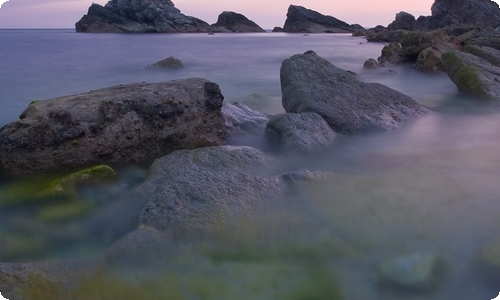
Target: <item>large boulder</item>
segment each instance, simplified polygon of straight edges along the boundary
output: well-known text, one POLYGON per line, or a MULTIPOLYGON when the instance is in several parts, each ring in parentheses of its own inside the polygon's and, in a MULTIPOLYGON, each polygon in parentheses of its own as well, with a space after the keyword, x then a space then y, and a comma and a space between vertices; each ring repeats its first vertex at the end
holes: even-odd
POLYGON ((117 165, 121 164, 147 162, 179 149, 188 149, 223 144, 225 127, 221 110, 223 98, 218 85, 204 79, 193 78, 152 84, 137 83, 115 86, 77 95, 63 97, 42 101, 31 105, 21 114, 20 119, 5 126, 0 131, 0 164, 4 172, 11 175, 37 175, 78 169, 99 164, 117 165))
MULTIPOLYGON (((481 99, 491 100, 500 101, 500 67, 499 67, 485 59, 469 53, 458 51, 451 51, 442 55, 442 61, 443 69, 457 86, 458 90, 464 93, 481 99)), ((490 48, 489 51, 499 53, 496 49, 490 48)))
POLYGON ((284 32, 295 33, 345 33, 354 32, 354 28, 345 22, 331 16, 324 15, 313 10, 302 7, 303 6, 290 5, 288 9, 287 16, 283 29, 284 32))
POLYGON ((496 2, 489 0, 435 0, 431 8, 432 15, 427 17, 422 16, 417 19, 418 27, 424 30, 431 30, 445 27, 449 25, 466 24, 479 24, 483 29, 490 28, 494 29, 500 25, 500 10, 498 5, 496 2))
POLYGON ((82 17, 75 25, 77 32, 89 32, 93 33, 98 32, 135 33, 155 32, 166 33, 191 32, 210 32, 210 25, 202 20, 182 14, 180 10, 175 7, 172 1, 168 0, 110 0, 104 7, 98 4, 93 3, 90 7, 87 14, 82 17))
POLYGON ((241 14, 229 11, 224 11, 219 15, 216 23, 212 24, 213 31, 243 32, 264 32, 266 31, 254 22, 248 19, 248 18, 241 14))
POLYGON ((265 133, 267 138, 274 144, 285 151, 300 152, 304 153, 318 151, 332 145, 338 135, 333 131, 322 117, 315 113, 307 113, 295 114, 287 113, 285 114, 279 114, 272 117, 267 125, 265 133))
POLYGON ((281 80, 282 100, 285 111, 291 113, 314 112, 320 115, 327 121, 331 128, 338 132, 351 132, 371 130, 383 130, 397 128, 401 122, 427 113, 428 111, 411 98, 399 92, 380 84, 374 83, 367 83, 360 81, 356 74, 342 69, 335 66, 312 51, 299 55, 295 55, 284 61, 281 67, 281 80))

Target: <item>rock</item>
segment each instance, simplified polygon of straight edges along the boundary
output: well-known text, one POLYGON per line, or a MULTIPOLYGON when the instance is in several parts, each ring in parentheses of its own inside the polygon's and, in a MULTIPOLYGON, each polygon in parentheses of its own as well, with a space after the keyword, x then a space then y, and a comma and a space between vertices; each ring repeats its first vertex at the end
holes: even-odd
POLYGON ((387 29, 392 30, 414 30, 416 26, 416 20, 414 16, 406 12, 402 11, 398 13, 397 12, 395 20, 392 23, 387 26, 387 29))
POLYGON ((51 99, 30 106, 21 114, 20 119, 5 126, 0 131, 0 159, 1 167, 5 173, 16 176, 30 176, 74 170, 98 164, 116 165, 147 162, 176 150, 224 144, 224 136, 225 122, 221 112, 223 97, 217 84, 203 79, 192 78, 152 84, 140 83, 127 84, 98 90, 82 94, 51 99))
POLYGON ((370 58, 364 62, 363 68, 366 69, 375 69, 383 66, 376 60, 372 58, 370 58))
POLYGON ((497 67, 500 67, 500 50, 493 48, 484 46, 468 45, 462 49, 464 50, 462 51, 472 54, 485 60, 497 67))
POLYGON ((210 25, 202 20, 182 14, 174 5, 172 1, 168 0, 110 0, 104 7, 98 4, 93 3, 90 7, 87 14, 82 17, 75 25, 77 32, 89 32, 93 33, 100 32, 137 33, 156 32, 160 33, 199 32, 210 32, 210 25))
POLYGON ((478 264, 479 268, 483 273, 487 281, 492 283, 498 287, 500 286, 498 280, 500 273, 500 242, 492 242, 482 247, 479 252, 477 259, 478 264))
POLYGON ((315 113, 289 114, 280 114, 272 116, 266 128, 265 133, 268 140, 275 144, 280 148, 286 151, 305 153, 321 150, 332 145, 338 135, 333 131, 322 117, 315 113))
POLYGON ((453 50, 457 50, 461 47, 453 43, 445 42, 440 42, 430 47, 425 49, 420 52, 417 59, 416 66, 415 64, 417 70, 424 72, 432 73, 440 71, 444 68, 442 68, 441 58, 443 54, 449 51, 453 50))
POLYGON ((269 115, 253 110, 246 106, 237 102, 232 104, 228 103, 223 103, 222 111, 226 124, 226 141, 232 140, 237 137, 258 133, 263 133, 266 125, 270 118, 269 115))
POLYGON ((406 61, 405 51, 403 49, 400 43, 396 42, 392 42, 385 46, 384 46, 381 52, 381 56, 378 59, 379 64, 384 65, 390 64, 395 65, 403 63, 406 61))
POLYGON ((0 188, 0 193, 2 197, 0 200, 0 207, 4 205, 13 205, 27 202, 60 198, 69 198, 76 197, 76 189, 83 184, 101 181, 105 181, 115 179, 116 175, 115 171, 108 166, 104 165, 98 165, 77 172, 54 178, 39 178, 11 183, 0 188))
POLYGON ((355 31, 352 26, 334 17, 323 15, 313 10, 308 9, 301 6, 290 5, 288 9, 286 21, 283 28, 284 32, 293 33, 347 33, 355 31))
POLYGON ((257 176, 255 172, 261 173, 272 165, 274 160, 258 150, 248 147, 222 146, 204 148, 187 151, 177 151, 156 161, 151 168, 148 181, 156 182, 154 192, 140 214, 139 224, 152 227, 161 232, 168 232, 176 236, 184 237, 209 231, 217 224, 227 224, 236 218, 244 216, 259 208, 271 209, 276 200, 280 198, 284 187, 283 182, 277 177, 257 176))
POLYGON ((457 86, 458 90, 464 93, 481 99, 500 101, 500 68, 483 59, 472 54, 458 51, 451 51, 442 55, 442 61, 443 69, 457 86))
POLYGON ((382 283, 400 288, 418 291, 429 291, 439 286, 444 279, 446 272, 446 265, 444 260, 435 254, 429 253, 417 253, 411 255, 394 258, 387 261, 382 264, 379 269, 379 275, 382 283))
POLYGON ((184 67, 184 65, 181 60, 178 59, 172 56, 169 57, 165 59, 148 66, 148 68, 159 69, 179 69, 184 67))
POLYGON ((284 32, 283 28, 281 27, 274 27, 272 31, 273 32, 284 32))
POLYGON ((254 22, 248 19, 248 18, 241 14, 229 11, 223 11, 218 17, 217 22, 211 25, 215 32, 221 31, 238 32, 244 33, 249 32, 264 32, 266 31, 254 22), (218 29, 221 28, 222 30, 218 29))
POLYGON ((401 46, 404 52, 407 61, 412 61, 412 62, 416 61, 421 51, 432 46, 433 44, 433 40, 431 34, 421 31, 412 31, 410 32, 405 32, 401 40, 401 46))
POLYGON ((366 32, 367 41, 372 42, 400 42, 405 31, 401 30, 389 30, 386 28, 380 25, 379 25, 374 28, 370 29, 369 28, 366 32))
POLYGON ((355 73, 346 71, 335 66, 310 50, 304 54, 294 56, 284 61, 281 67, 281 80, 282 100, 285 111, 291 113, 314 112, 322 116, 335 132, 352 132, 370 130, 383 130, 397 128, 401 122, 410 119, 426 114, 428 110, 419 105, 415 100, 401 93, 380 84, 361 82, 355 73))
POLYGON ((432 15, 427 17, 419 17, 417 20, 418 27, 423 30, 432 30, 445 27, 449 25, 466 24, 476 24, 485 29, 488 28, 495 28, 500 26, 500 10, 498 4, 493 1, 487 0, 435 0, 431 8, 432 15))
POLYGON ((500 50, 500 31, 494 30, 496 31, 482 32, 478 32, 472 36, 468 39, 466 44, 469 45, 483 46, 493 48, 500 50))
POLYGON ((58 299, 57 294, 59 286, 67 286, 73 284, 95 272, 98 268, 102 267, 102 260, 94 259, 96 260, 89 260, 73 261, 61 260, 21 263, 0 263, 0 288, 2 295, 8 299, 43 299, 42 296, 46 299, 58 299))

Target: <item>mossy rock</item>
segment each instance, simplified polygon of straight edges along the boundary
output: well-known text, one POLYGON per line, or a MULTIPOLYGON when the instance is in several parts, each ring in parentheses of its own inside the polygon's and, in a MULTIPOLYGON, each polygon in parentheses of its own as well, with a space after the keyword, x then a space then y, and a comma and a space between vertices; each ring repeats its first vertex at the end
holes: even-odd
POLYGON ((416 66, 417 70, 424 72, 433 73, 437 72, 441 70, 441 55, 431 47, 429 48, 422 50, 418 56, 416 66))
POLYGON ((480 77, 479 72, 475 66, 467 65, 461 57, 452 51, 442 54, 442 63, 445 70, 461 92, 484 99, 488 99, 490 97, 480 77))
POLYGON ((104 165, 98 165, 73 173, 55 178, 44 178, 32 179, 8 184, 0 189, 0 206, 27 203, 27 202, 51 199, 58 199, 71 198, 76 196, 76 188, 82 184, 110 180, 116 178, 116 174, 114 170, 108 166, 104 165))
POLYGON ((485 60, 498 67, 500 67, 500 50, 494 49, 495 48, 485 47, 472 45, 468 45, 464 47, 463 51, 472 54, 481 58, 485 60))
POLYGON ((58 222, 70 220, 76 218, 83 216, 92 211, 93 206, 85 202, 73 200, 68 202, 62 203, 51 204, 42 208, 39 212, 38 216, 41 221, 48 222, 58 222))
POLYGON ((41 254, 48 250, 48 245, 47 241, 40 237, 14 233, 10 233, 6 234, 2 234, 2 238, 0 241, 0 260, 8 260, 28 258, 38 257, 41 254))

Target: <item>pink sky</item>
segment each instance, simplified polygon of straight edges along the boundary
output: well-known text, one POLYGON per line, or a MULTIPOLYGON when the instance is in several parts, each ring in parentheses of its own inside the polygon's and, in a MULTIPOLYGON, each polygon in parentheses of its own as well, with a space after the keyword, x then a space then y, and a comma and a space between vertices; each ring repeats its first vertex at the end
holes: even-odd
MULTIPOLYGON (((176 6, 185 14, 199 18, 209 23, 215 23, 218 15, 223 11, 234 11, 243 14, 264 28, 271 29, 276 26, 283 26, 286 16, 287 9, 290 4, 299 5, 315 10, 323 14, 331 15, 348 23, 357 23, 368 27, 380 24, 386 26, 394 19, 396 13, 400 11, 407 11, 417 17, 421 15, 430 15, 430 8, 434 0, 387 0, 383 1, 351 0, 262 0, 245 1, 224 0, 173 0, 176 6)), ((0 28, 74 28, 74 23, 78 21, 87 11, 92 2, 104 5, 108 0, 9 0, 0 7, 0 28)))

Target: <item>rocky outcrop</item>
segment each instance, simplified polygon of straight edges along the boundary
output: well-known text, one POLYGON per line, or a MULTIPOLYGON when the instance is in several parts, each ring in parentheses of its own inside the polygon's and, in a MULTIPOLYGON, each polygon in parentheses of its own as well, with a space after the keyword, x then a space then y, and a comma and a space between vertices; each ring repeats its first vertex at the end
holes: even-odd
POLYGON ((5 126, 0 131, 0 161, 3 171, 11 175, 37 175, 78 169, 99 164, 118 165, 128 163, 147 162, 176 150, 223 144, 225 127, 221 110, 223 97, 217 84, 203 79, 194 78, 153 84, 139 83, 121 85, 77 95, 63 97, 42 101, 31 105, 21 114, 20 119, 5 126))
POLYGON ((337 135, 329 126, 321 116, 315 113, 309 113, 293 114, 290 113, 286 114, 279 114, 272 117, 267 125, 265 133, 268 140, 281 149, 287 151, 303 153, 319 151, 331 146, 337 137, 337 135))
POLYGON ((148 68, 155 69, 180 69, 184 67, 184 65, 181 60, 178 59, 172 56, 169 57, 165 59, 148 66, 148 68))
POLYGON ((500 26, 500 10, 498 5, 496 2, 489 0, 436 0, 433 4, 431 8, 432 15, 427 17, 420 17, 417 19, 418 27, 423 30, 432 30, 445 27, 450 25, 469 24, 477 25, 485 29, 493 29, 500 26))
MULTIPOLYGON (((492 63, 485 59, 469 53, 458 51, 452 51, 445 53, 442 57, 443 68, 450 78, 457 86, 458 90, 466 94, 482 99, 493 100, 497 101, 500 100, 500 68, 494 64, 496 60, 492 63)), ((484 53, 495 53, 499 55, 500 51, 492 48, 487 48, 482 51, 484 53)), ((469 51, 474 52, 474 50, 469 51)), ((482 56, 486 58, 487 56, 482 56)))
POLYGON ((334 17, 321 14, 313 10, 308 9, 301 6, 290 5, 288 9, 287 16, 283 29, 284 32, 293 33, 347 33, 355 31, 352 26, 334 17))
POLYGON ((387 29, 392 30, 414 30, 416 26, 416 20, 414 16, 406 12, 402 11, 398 13, 397 12, 395 20, 392 23, 387 26, 387 29))
POLYGON ((281 80, 282 100, 285 111, 291 113, 314 112, 320 115, 327 121, 331 128, 338 132, 351 132, 371 130, 383 130, 397 128, 401 122, 426 114, 428 110, 419 105, 415 100, 399 92, 380 84, 372 83, 365 83, 359 80, 356 74, 340 69, 311 51, 299 55, 295 55, 283 62, 281 69, 281 80))
POLYGON ((239 32, 243 33, 248 32, 264 32, 266 31, 254 22, 248 19, 248 18, 241 14, 229 11, 223 11, 218 17, 217 22, 211 25, 214 32, 239 32))
POLYGON ((93 3, 90 7, 87 14, 82 17, 75 25, 77 32, 88 32, 92 33, 105 32, 128 33, 143 33, 150 32, 154 33, 205 32, 210 32, 210 25, 202 20, 182 14, 180 10, 175 7, 172 1, 168 0, 110 0, 104 7, 98 4, 93 3))

